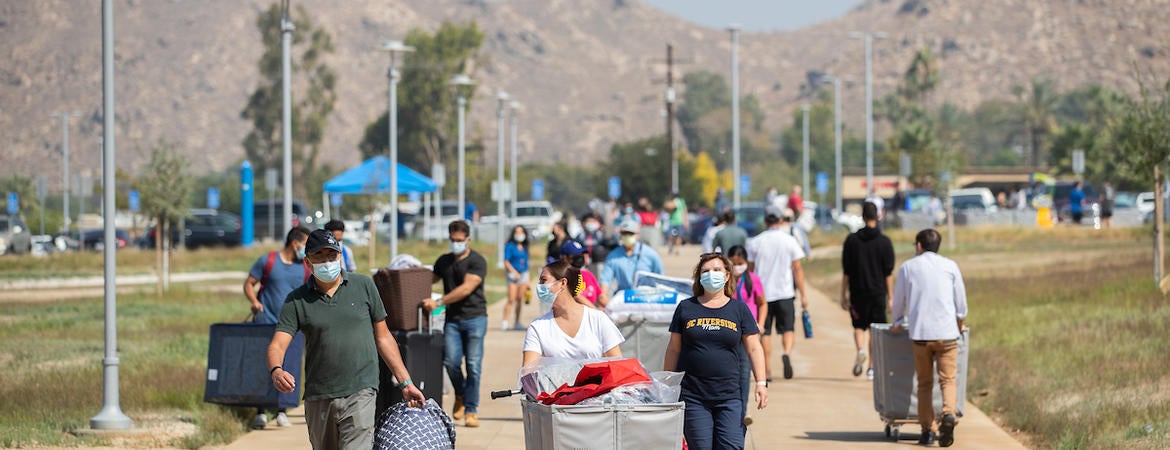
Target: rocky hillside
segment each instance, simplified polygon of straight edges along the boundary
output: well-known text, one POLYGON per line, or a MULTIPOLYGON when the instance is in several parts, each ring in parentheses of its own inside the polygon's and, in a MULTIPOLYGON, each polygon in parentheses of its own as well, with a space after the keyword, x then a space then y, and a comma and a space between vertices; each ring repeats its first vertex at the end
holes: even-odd
MULTIPOLYGON (((339 100, 327 137, 329 156, 343 165, 358 162, 357 144, 366 124, 384 110, 386 56, 374 50, 383 39, 402 36, 413 27, 434 28, 441 20, 477 20, 487 35, 484 51, 491 61, 476 74, 480 89, 472 110, 470 130, 482 129, 490 151, 494 141, 494 103, 489 95, 499 88, 513 94, 525 107, 520 123, 521 159, 589 163, 603 156, 612 143, 661 132, 663 60, 666 42, 674 42, 677 57, 689 60, 677 72, 700 69, 729 72, 728 32, 697 26, 635 0, 293 0, 308 9, 317 23, 333 33, 337 50, 329 61, 340 73, 339 100)), ((928 45, 939 57, 943 80, 934 98, 971 106, 986 98, 1009 98, 1012 86, 1036 77, 1051 77, 1063 88, 1094 82, 1134 93, 1133 64, 1170 74, 1170 10, 1162 0, 868 0, 843 17, 795 31, 743 34, 740 53, 743 92, 758 95, 774 127, 811 95, 807 84, 816 74, 830 73, 854 79, 844 99, 848 122, 860 123, 863 117, 863 46, 845 35, 850 31, 885 31, 890 37, 875 43, 875 95, 890 92, 915 50, 928 45)), ((132 171, 144 164, 145 148, 162 138, 179 144, 204 170, 223 169, 242 159, 241 140, 248 126, 238 115, 257 80, 256 61, 261 51, 253 21, 267 0, 118 0, 116 30, 119 167, 132 171)), ((100 122, 100 2, 69 0, 11 0, 0 4, 0 131, 5 147, 0 153, 0 173, 46 174, 51 182, 60 178, 60 123, 48 115, 55 110, 80 110, 80 124, 71 127, 72 167, 97 169, 100 122)))

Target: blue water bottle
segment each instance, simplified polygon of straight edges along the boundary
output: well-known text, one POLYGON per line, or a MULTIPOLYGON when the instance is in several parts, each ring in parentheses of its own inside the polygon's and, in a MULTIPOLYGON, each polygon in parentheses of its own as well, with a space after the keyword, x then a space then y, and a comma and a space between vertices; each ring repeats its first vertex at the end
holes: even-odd
POLYGON ((807 310, 802 310, 802 321, 804 333, 806 339, 813 337, 813 332, 811 319, 810 315, 807 310))

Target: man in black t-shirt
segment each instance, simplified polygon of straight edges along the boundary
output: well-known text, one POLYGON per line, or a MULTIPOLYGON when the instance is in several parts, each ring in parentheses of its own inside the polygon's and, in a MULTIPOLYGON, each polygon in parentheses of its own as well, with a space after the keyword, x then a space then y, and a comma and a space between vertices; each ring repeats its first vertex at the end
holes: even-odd
POLYGON ((427 311, 446 305, 444 333, 445 338, 444 363, 455 392, 453 419, 464 419, 466 427, 479 427, 477 408, 479 401, 479 388, 482 366, 484 339, 487 327, 486 300, 484 294, 483 281, 486 277, 487 265, 483 256, 469 248, 470 228, 464 220, 457 220, 450 223, 448 228, 451 252, 440 256, 435 262, 433 272, 433 283, 442 280, 444 295, 437 301, 425 298, 423 305, 427 311))
MULTIPOLYGON (((870 347, 868 331, 871 323, 886 323, 886 310, 889 305, 895 257, 890 239, 884 235, 878 227, 879 212, 875 203, 867 202, 863 205, 862 214, 865 227, 848 236, 843 244, 842 255, 843 280, 841 290, 841 307, 850 312, 854 332, 854 338, 857 351, 853 368, 853 376, 860 376, 864 368, 870 347)), ((873 379, 873 363, 870 359, 866 378, 873 379)))

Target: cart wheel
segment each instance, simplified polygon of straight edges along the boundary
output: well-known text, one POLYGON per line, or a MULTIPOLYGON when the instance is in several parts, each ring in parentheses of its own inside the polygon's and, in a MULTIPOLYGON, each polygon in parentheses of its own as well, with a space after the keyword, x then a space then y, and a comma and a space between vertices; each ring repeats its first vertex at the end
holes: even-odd
POLYGON ((891 430, 891 426, 888 424, 886 424, 884 429, 885 437, 887 438, 891 438, 892 436, 891 430))
POLYGON ((900 427, 898 426, 893 426, 891 432, 891 436, 894 441, 896 441, 900 440, 900 427))

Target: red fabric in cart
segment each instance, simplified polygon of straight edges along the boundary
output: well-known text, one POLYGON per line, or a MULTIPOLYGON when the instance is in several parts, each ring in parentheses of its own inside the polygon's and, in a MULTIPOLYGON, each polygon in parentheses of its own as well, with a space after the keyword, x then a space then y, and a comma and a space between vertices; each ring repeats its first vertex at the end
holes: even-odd
POLYGON ((652 381, 650 377, 636 357, 616 360, 593 363, 584 365, 578 374, 572 386, 566 384, 551 393, 542 392, 535 400, 544 404, 569 405, 576 404, 582 400, 604 394, 617 387, 629 384, 652 381))

